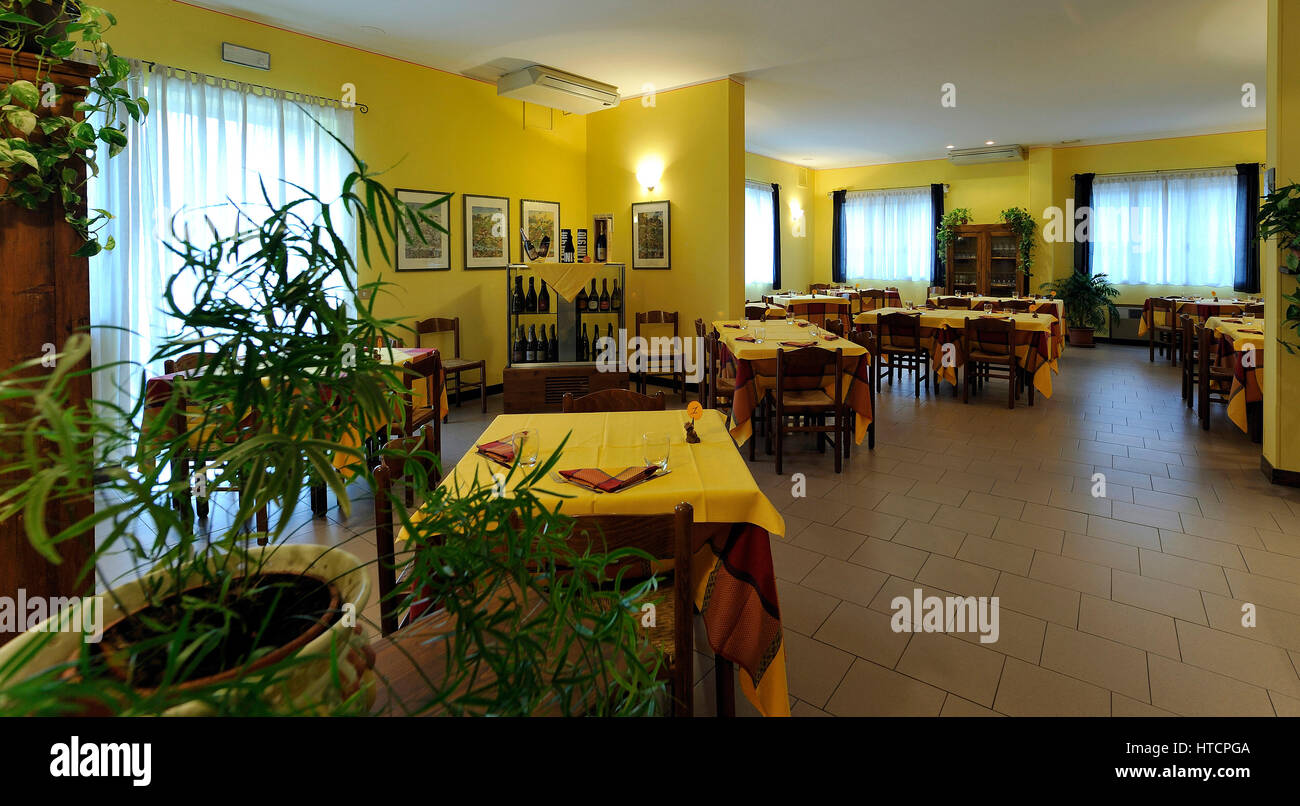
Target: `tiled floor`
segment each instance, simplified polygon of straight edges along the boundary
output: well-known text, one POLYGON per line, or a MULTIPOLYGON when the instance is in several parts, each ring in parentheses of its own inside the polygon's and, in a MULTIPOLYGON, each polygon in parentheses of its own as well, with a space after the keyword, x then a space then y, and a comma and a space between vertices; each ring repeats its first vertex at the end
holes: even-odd
MULTIPOLYGON (((1268 485, 1259 473, 1259 450, 1217 410, 1208 434, 1181 404, 1177 370, 1148 362, 1143 348, 1104 345, 1095 350, 1066 350, 1053 398, 1007 411, 998 381, 984 397, 964 406, 949 393, 913 397, 908 383, 879 395, 877 449, 856 448, 841 474, 803 439, 788 443, 784 476, 760 450, 752 469, 759 484, 786 516, 787 538, 771 540, 785 633, 792 711, 796 715, 1300 715, 1300 490, 1268 485), (997 596, 1000 603, 999 640, 984 645, 974 633, 898 633, 890 626, 890 600, 918 588, 926 595, 997 596), (792 498, 794 473, 805 474, 807 498, 792 498), (1242 604, 1256 605, 1256 626, 1242 627, 1242 604), (1106 497, 1091 495, 1095 473, 1105 474, 1106 497)), ((332 506, 326 520, 311 520, 303 503, 295 515, 294 541, 341 544, 364 560, 374 559, 371 507, 362 499, 347 520, 332 506)), ((483 416, 474 401, 454 410, 444 433, 445 462, 454 463, 501 408, 496 395, 483 416)), ((697 657, 697 714, 713 713, 712 660, 702 636, 697 657)), ((738 712, 754 713, 738 695, 738 712)))

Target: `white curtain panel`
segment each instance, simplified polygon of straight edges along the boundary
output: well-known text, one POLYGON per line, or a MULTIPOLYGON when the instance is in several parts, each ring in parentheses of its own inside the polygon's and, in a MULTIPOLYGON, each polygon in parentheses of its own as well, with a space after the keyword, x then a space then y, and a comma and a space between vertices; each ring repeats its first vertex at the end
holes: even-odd
POLYGON ((1105 273, 1117 284, 1200 286, 1231 286, 1237 245, 1237 176, 1235 168, 1163 173, 1097 176, 1094 180, 1091 228, 1093 274, 1105 273))
POLYGON ((774 266, 774 217, 772 188, 770 184, 747 181, 745 185, 745 266, 746 300, 758 299, 762 294, 771 292, 774 266))
MULTIPOLYGON (((350 147, 353 141, 353 112, 285 94, 174 69, 133 62, 127 88, 131 95, 146 97, 152 110, 144 122, 128 122, 129 147, 111 161, 102 147, 99 155, 100 175, 90 181, 87 194, 90 208, 105 208, 115 216, 102 233, 115 239, 117 247, 90 260, 92 360, 96 366, 115 365, 113 370, 95 373, 95 398, 126 408, 134 400, 144 375, 162 373, 162 366, 148 362, 153 351, 176 326, 162 311, 164 290, 181 262, 164 246, 163 240, 175 240, 173 225, 183 234, 188 222, 191 239, 200 244, 208 238, 203 218, 211 218, 223 235, 232 233, 236 220, 228 200, 244 204, 252 214, 266 210, 261 187, 263 181, 272 204, 280 204, 302 195, 292 182, 333 202, 351 165, 346 152, 321 129, 322 125, 350 147)), ((333 218, 351 249, 356 229, 337 209, 333 218)))
POLYGON ((849 282, 871 279, 898 281, 918 280, 928 282, 931 275, 932 245, 935 234, 930 187, 923 187, 870 191, 851 191, 845 194, 844 206, 846 247, 845 252, 846 277, 849 282))

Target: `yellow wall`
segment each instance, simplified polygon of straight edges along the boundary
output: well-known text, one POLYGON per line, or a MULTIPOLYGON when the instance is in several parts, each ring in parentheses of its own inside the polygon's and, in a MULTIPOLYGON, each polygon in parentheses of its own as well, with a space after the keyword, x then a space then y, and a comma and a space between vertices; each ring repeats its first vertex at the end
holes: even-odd
POLYGON ((633 329, 632 311, 661 309, 680 311, 682 334, 693 334, 693 322, 729 316, 743 307, 743 86, 726 79, 656 94, 654 106, 645 105, 640 98, 627 99, 616 108, 587 116, 587 199, 591 214, 612 213, 615 220, 609 260, 627 263, 628 328, 633 329), (631 265, 631 203, 670 199, 670 270, 632 270, 631 265), (643 160, 661 160, 664 167, 662 178, 653 191, 645 190, 635 176, 643 160))
POLYGON ((782 230, 781 234, 782 288, 805 289, 813 281, 813 257, 816 234, 814 227, 814 190, 815 172, 800 166, 751 153, 745 153, 745 179, 778 184, 780 188, 782 230), (791 203, 797 204, 804 212, 804 236, 796 237, 793 233, 791 203), (799 174, 806 170, 808 174, 806 187, 799 187, 799 174))
POLYGON ((462 193, 508 196, 511 200, 511 260, 519 260, 519 198, 560 201, 562 227, 590 227, 587 209, 587 118, 533 107, 553 129, 525 128, 522 102, 498 98, 493 85, 174 2, 159 0, 105 0, 104 5, 117 16, 120 25, 110 32, 110 41, 121 55, 309 94, 338 97, 344 82, 357 86, 357 100, 370 105, 369 113, 355 115, 355 150, 374 168, 389 168, 383 178, 388 186, 455 192, 450 209, 452 251, 450 272, 383 273, 386 280, 400 279, 401 290, 379 298, 375 308, 380 315, 420 317, 460 315, 463 323, 462 353, 488 360, 489 383, 499 383, 506 356, 504 270, 463 270, 462 193), (218 58, 223 40, 271 52, 273 69, 266 72, 225 63, 218 58))

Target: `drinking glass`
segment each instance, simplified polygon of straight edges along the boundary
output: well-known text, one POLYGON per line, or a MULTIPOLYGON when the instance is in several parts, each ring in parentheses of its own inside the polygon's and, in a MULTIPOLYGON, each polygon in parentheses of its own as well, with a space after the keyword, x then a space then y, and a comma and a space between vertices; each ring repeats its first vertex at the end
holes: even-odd
POLYGON ((816 325, 811 325, 808 329, 809 334, 811 338, 815 340, 819 337, 819 331, 816 325))
POLYGON ((794 321, 794 316, 792 312, 788 309, 787 309, 784 316, 785 321, 787 325, 793 325, 794 321))
POLYGON ((906 309, 910 311, 915 309, 915 302, 911 300, 906 302, 906 309))
POLYGON ((985 302, 983 305, 983 309, 985 313, 991 313, 993 309, 993 305, 989 302, 985 302))
POLYGON ((515 451, 515 455, 520 465, 527 467, 535 466, 538 460, 539 434, 536 429, 523 429, 514 433, 512 440, 515 451))
POLYGON ((643 460, 647 466, 655 465, 659 467, 660 471, 666 471, 668 467, 670 444, 670 438, 668 434, 660 432, 645 432, 643 436, 643 460))
POLYGON ((1242 319, 1244 324, 1248 325, 1253 327, 1255 318, 1255 315, 1252 313, 1243 313, 1242 319))
POLYGON ((761 343, 764 341, 765 333, 765 326, 761 325, 755 325, 753 332, 756 343, 761 343))

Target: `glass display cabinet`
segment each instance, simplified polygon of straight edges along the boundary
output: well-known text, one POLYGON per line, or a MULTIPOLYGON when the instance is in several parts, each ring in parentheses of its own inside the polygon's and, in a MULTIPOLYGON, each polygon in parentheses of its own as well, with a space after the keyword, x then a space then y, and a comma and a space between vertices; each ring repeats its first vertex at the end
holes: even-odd
POLYGON ((1007 224, 967 225, 956 227, 955 237, 949 244, 947 256, 946 292, 950 294, 973 293, 984 296, 1009 297, 1028 293, 1029 277, 1021 268, 1017 237, 1007 224))

